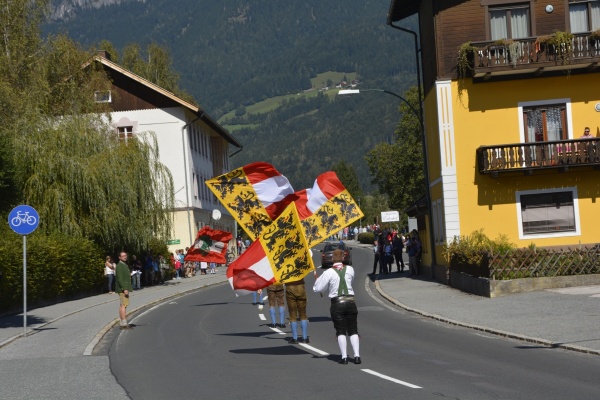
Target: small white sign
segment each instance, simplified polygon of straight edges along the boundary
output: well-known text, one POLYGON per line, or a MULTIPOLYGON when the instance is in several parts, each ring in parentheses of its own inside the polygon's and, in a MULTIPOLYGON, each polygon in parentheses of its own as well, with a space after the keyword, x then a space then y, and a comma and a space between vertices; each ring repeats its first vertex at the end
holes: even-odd
POLYGON ((382 223, 389 222, 396 222, 400 221, 399 215, 399 211, 387 211, 385 212, 381 212, 381 219, 382 223))

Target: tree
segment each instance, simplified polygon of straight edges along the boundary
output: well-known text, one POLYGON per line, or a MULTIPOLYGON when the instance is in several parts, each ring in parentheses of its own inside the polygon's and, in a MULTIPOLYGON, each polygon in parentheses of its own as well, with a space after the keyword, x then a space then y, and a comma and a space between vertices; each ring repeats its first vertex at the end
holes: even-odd
MULTIPOLYGON (((374 183, 378 185, 381 192, 389 196, 390 206, 394 209, 402 210, 408 208, 425 193, 424 171, 424 157, 422 152, 421 131, 420 121, 406 104, 402 103, 400 107, 402 117, 395 131, 395 138, 393 144, 381 143, 367 154, 366 160, 372 175, 374 183)), ((404 97, 414 108, 418 110, 418 92, 415 86, 404 93, 404 97)))
POLYGON ((107 250, 115 252, 123 248, 138 252, 146 250, 153 237, 168 238, 171 228, 171 220, 167 211, 173 207, 172 195, 173 187, 171 175, 167 168, 159 162, 158 151, 154 136, 149 133, 126 143, 118 140, 111 127, 87 115, 67 117, 59 122, 51 121, 21 137, 18 141, 24 150, 21 155, 23 162, 22 168, 27 177, 23 190, 25 201, 35 206, 40 216, 40 229, 47 234, 58 232, 72 236, 91 239, 107 250))
MULTIPOLYGON (((179 97, 193 104, 196 104, 195 99, 178 86, 179 76, 172 68, 172 60, 167 49, 155 43, 149 44, 144 54, 137 43, 131 43, 126 46, 123 51, 123 58, 121 64, 126 68, 165 89, 175 94, 179 97)), ((107 40, 100 43, 105 47, 113 47, 107 40)))
MULTIPOLYGON (((84 51, 64 34, 41 41, 39 29, 48 1, 0 0, 0 122, 0 191, 2 212, 21 202, 34 206, 40 214, 39 234, 59 233, 92 240, 108 251, 125 249, 143 251, 153 238, 165 239, 169 236, 171 225, 169 210, 173 207, 172 177, 159 160, 157 147, 152 134, 148 133, 126 144, 119 142, 106 114, 107 105, 94 103, 93 91, 110 89, 110 82, 100 66, 91 62, 92 54, 84 51)), ((159 69, 167 67, 164 63, 154 60, 159 69)))
POLYGON ((353 166, 347 163, 343 160, 331 165, 331 170, 335 172, 342 183, 355 200, 364 195, 360 186, 357 174, 353 166))

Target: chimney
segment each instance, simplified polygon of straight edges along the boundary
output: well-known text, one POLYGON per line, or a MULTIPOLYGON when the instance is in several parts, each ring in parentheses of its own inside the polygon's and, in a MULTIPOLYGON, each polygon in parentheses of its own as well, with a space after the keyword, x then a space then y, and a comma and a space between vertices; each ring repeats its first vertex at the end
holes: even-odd
POLYGON ((106 59, 110 61, 111 59, 110 53, 105 50, 98 50, 97 53, 97 55, 106 59))

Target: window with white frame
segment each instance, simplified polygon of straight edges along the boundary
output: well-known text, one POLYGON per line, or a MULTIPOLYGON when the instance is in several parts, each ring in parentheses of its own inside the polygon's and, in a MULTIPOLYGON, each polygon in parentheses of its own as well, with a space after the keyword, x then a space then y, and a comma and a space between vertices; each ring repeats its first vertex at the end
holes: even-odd
POLYGON ((570 98, 559 98, 553 99, 519 102, 518 107, 521 143, 530 143, 542 141, 554 141, 571 139, 573 134, 571 102, 570 98))
POLYGON ((489 15, 489 23, 491 40, 510 39, 525 38, 531 36, 530 19, 530 4, 526 3, 508 4, 488 7, 489 15))
POLYGON ((579 235, 579 220, 578 211, 577 192, 576 188, 565 188, 563 189, 556 189, 536 191, 525 191, 517 192, 517 205, 519 213, 520 233, 520 238, 547 236, 579 235))
POLYGON ((569 16, 571 33, 579 33, 593 31, 600 29, 600 0, 569 0, 569 16))
POLYGON ((198 199, 198 182, 196 173, 193 173, 192 182, 193 180, 194 198, 197 199, 198 199))
POLYGON ((121 127, 117 127, 118 138, 126 142, 129 140, 133 139, 133 126, 119 126, 121 127))

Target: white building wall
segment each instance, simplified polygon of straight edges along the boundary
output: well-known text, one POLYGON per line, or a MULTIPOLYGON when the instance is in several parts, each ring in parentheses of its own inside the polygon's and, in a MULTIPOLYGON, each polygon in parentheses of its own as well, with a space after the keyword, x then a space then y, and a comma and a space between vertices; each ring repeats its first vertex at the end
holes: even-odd
MULTIPOLYGON (((115 112, 111 113, 112 123, 116 128, 123 126, 133 126, 135 136, 150 131, 155 133, 158 145, 160 161, 170 170, 173 180, 175 203, 176 209, 173 213, 173 233, 171 239, 180 241, 180 243, 169 246, 172 251, 190 246, 195 238, 198 228, 207 225, 230 231, 235 236, 235 222, 227 212, 204 185, 204 180, 214 177, 210 140, 211 135, 218 135, 199 119, 186 127, 187 122, 196 120, 197 116, 180 107, 165 109, 137 110, 115 112), (200 134, 205 136, 203 144, 199 147, 197 140, 194 144, 197 150, 193 150, 190 141, 190 129, 194 129, 200 134), (210 214, 213 209, 219 209, 223 216, 221 220, 217 222, 210 220, 210 214)), ((216 156, 227 157, 227 155, 217 155, 216 156)))

